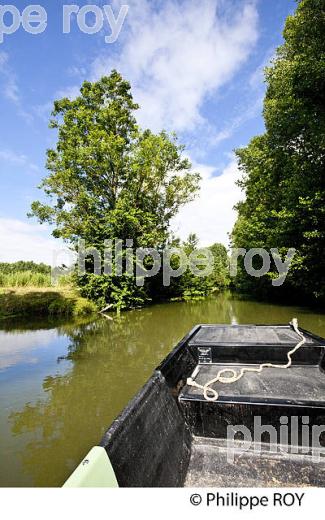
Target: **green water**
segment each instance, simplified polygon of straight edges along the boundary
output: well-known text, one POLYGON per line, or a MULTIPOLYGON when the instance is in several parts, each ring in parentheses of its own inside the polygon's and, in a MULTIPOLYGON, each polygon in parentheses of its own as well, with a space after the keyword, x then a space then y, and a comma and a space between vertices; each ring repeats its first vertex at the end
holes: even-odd
POLYGON ((197 323, 286 323, 297 315, 300 326, 325 337, 325 315, 308 309, 281 306, 238 300, 227 293, 201 302, 164 304, 125 313, 111 320, 100 317, 87 322, 32 321, 0 322, 0 486, 60 486, 92 445, 98 442, 106 428, 151 374, 153 370, 177 342, 197 323))

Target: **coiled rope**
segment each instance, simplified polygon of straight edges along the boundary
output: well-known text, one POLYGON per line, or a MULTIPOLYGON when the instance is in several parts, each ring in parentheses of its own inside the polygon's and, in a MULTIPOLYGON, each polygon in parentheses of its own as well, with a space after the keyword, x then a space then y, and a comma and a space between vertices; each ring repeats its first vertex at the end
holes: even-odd
POLYGON ((273 368, 286 369, 290 367, 292 363, 292 359, 291 357, 306 341, 306 339, 298 327, 298 322, 297 318, 293 318, 291 324, 294 330, 301 339, 294 348, 287 353, 287 357, 288 361, 285 365, 281 365, 269 363, 263 363, 257 368, 242 367, 238 372, 232 368, 226 368, 219 370, 215 378, 214 378, 203 385, 198 384, 194 379, 197 375, 200 367, 196 367, 191 377, 187 378, 187 384, 190 386, 196 387, 203 390, 204 398, 208 401, 218 401, 219 393, 210 386, 217 382, 227 384, 234 383, 243 377, 243 375, 247 372, 261 373, 264 368, 273 368), (226 376, 226 372, 231 375, 226 376))

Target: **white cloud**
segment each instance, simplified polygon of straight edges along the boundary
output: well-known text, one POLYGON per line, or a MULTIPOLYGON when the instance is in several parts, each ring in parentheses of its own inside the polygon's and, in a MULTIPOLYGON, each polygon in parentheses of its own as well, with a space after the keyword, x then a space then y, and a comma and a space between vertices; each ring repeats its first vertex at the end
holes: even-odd
POLYGON ((156 131, 163 128, 181 131, 192 130, 204 121, 200 112, 204 99, 228 82, 248 57, 250 52, 257 40, 257 12, 254 1, 247 1, 229 5, 223 1, 214 2, 209 0, 196 1, 190 0, 177 3, 169 1, 159 4, 146 1, 139 2, 131 1, 126 24, 121 33, 121 49, 117 58, 113 58, 110 50, 97 58, 93 65, 93 79, 108 73, 115 67, 131 82, 135 100, 142 106, 138 116, 140 124, 156 131))
POLYGON ((9 57, 8 53, 1 51, 0 54, 0 89, 4 97, 16 105, 19 115, 24 118, 27 123, 31 122, 32 118, 31 114, 25 111, 22 105, 21 97, 17 81, 16 75, 9 62, 9 57))
MULTIPOLYGON (((30 170, 37 173, 41 170, 40 169, 37 165, 30 161, 29 159, 26 155, 19 153, 14 152, 14 151, 6 149, 2 149, 4 150, 0 150, 0 161, 3 161, 5 163, 10 163, 14 165, 27 167, 30 170)), ((0 167, 0 171, 1 173, 1 169, 0 167)))
POLYGON ((33 112, 44 121, 48 122, 52 111, 54 107, 54 101, 58 99, 67 98, 71 100, 75 99, 80 93, 80 85, 72 85, 61 89, 55 92, 52 100, 45 103, 38 105, 33 106, 33 112))
POLYGON ((49 265, 60 265, 63 263, 68 263, 68 250, 61 241, 49 237, 49 227, 47 226, 32 223, 28 223, 18 219, 0 218, 0 262, 13 262, 21 260, 32 260, 36 262, 43 262, 49 265))
POLYGON ((0 331, 0 351, 1 355, 0 360, 0 370, 13 366, 19 363, 23 363, 34 364, 38 362, 37 351, 38 348, 48 347, 57 336, 57 330, 36 330, 31 332, 22 332, 14 334, 11 332, 0 331))
POLYGON ((74 85, 73 85, 60 90, 55 93, 54 98, 54 99, 69 98, 70 100, 75 99, 79 94, 80 96, 80 86, 74 85))
POLYGON ((264 68, 270 65, 276 54, 276 49, 272 47, 267 50, 261 63, 250 76, 248 83, 251 95, 253 100, 249 103, 248 107, 241 110, 240 114, 225 124, 223 128, 216 134, 211 137, 210 141, 212 145, 217 145, 221 142, 233 136, 237 129, 241 127, 242 124, 257 116, 262 114, 263 102, 265 95, 266 86, 265 79, 264 68))
MULTIPOLYGON (((193 169, 201 173, 202 177, 200 194, 196 200, 183 207, 172 223, 172 228, 178 236, 185 240, 189 234, 194 232, 198 235, 203 246, 210 245, 215 242, 220 242, 228 246, 228 238, 227 233, 231 231, 236 218, 236 214, 232 207, 242 198, 241 190, 234 184, 239 175, 236 161, 232 160, 220 176, 213 176, 214 168, 206 165, 194 164, 193 169)), ((73 261, 68 249, 62 242, 49 236, 50 230, 48 226, 31 223, 16 219, 0 218, 0 262, 14 262, 20 260, 32 260, 36 262, 43 262, 53 266, 63 264, 70 265, 73 261)))
MULTIPOLYGON (((190 0, 154 2, 147 0, 128 0, 129 11, 114 53, 111 46, 106 46, 90 66, 89 78, 96 81, 100 76, 109 74, 112 68, 116 68, 127 79, 131 82, 134 99, 142 106, 136 117, 142 126, 157 131, 162 129, 192 132, 192 135, 206 135, 206 146, 212 146, 227 138, 247 119, 260 108, 260 100, 231 122, 217 136, 205 118, 202 109, 204 102, 228 83, 248 58, 258 39, 258 17, 255 0, 243 0, 236 2, 225 0, 190 0)), ((228 243, 227 232, 231 231, 235 218, 233 206, 241 197, 240 190, 234 185, 238 167, 232 162, 219 177, 213 176, 214 168, 207 166, 198 165, 197 169, 204 174, 200 198, 182 209, 173 225, 179 228, 179 233, 184 239, 191 232, 196 232, 204 245, 217 241, 228 243)), ((79 87, 72 86, 57 92, 56 97, 75 97, 79 92, 79 87)), ((114 8, 118 11, 123 0, 114 0, 114 8)))
POLYGON ((19 103, 19 91, 18 86, 16 81, 16 77, 9 64, 9 55, 5 52, 0 52, 0 70, 3 80, 2 91, 4 96, 16 104, 19 103))
POLYGON ((256 97, 255 101, 242 111, 240 115, 234 118, 224 126, 224 128, 215 135, 212 136, 209 140, 210 144, 217 146, 219 143, 232 137, 236 131, 246 122, 262 113, 264 93, 259 93, 256 97))
POLYGON ((273 59, 276 57, 276 47, 270 47, 265 54, 263 59, 259 66, 255 70, 250 76, 249 83, 252 89, 261 91, 265 92, 265 74, 264 69, 272 64, 273 59))
POLYGON ((214 168, 210 166, 197 164, 193 165, 194 170, 200 172, 202 176, 201 187, 200 193, 196 200, 183 207, 172 223, 175 234, 185 240, 190 233, 196 233, 200 239, 201 246, 207 246, 219 241, 226 246, 230 243, 227 233, 231 232, 236 219, 236 213, 233 207, 242 197, 242 193, 239 187, 234 183, 240 176, 236 162, 234 158, 219 176, 213 176, 214 168))

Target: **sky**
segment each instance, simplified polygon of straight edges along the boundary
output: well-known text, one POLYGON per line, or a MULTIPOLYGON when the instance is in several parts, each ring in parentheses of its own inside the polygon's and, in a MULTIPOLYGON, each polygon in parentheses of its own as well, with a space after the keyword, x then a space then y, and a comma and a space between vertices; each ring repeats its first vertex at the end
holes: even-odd
MULTIPOLYGON (((45 151, 56 144, 56 130, 47 128, 53 101, 65 96, 75 97, 84 80, 94 81, 115 67, 130 82, 135 100, 141 107, 136 116, 140 125, 157 132, 163 129, 176 132, 195 170, 202 175, 200 195, 195 201, 183 207, 172 223, 173 231, 184 240, 192 231, 197 234, 203 247, 218 241, 229 245, 229 234, 237 216, 233 207, 243 196, 235 182, 240 175, 233 149, 246 145, 253 136, 263 132, 262 103, 265 90, 263 71, 282 41, 282 32, 286 17, 295 11, 295 0, 118 0, 73 0, 38 1, 47 17, 43 32, 32 34, 26 31, 26 22, 10 34, 2 34, 3 26, 13 24, 13 16, 7 13, 0 22, 0 73, 0 261, 32 260, 60 264, 62 244, 51 236, 51 228, 27 217, 31 202, 45 197, 37 187, 45 174, 45 151), (79 15, 73 14, 63 33, 63 8, 74 4, 79 15), (120 20, 114 32, 108 14, 120 20), (93 14, 84 15, 86 4, 95 6, 93 14), (85 25, 93 26, 97 23, 92 34, 84 33, 85 25)), ((8 0, 9 4, 22 13, 30 2, 22 0, 8 0)))

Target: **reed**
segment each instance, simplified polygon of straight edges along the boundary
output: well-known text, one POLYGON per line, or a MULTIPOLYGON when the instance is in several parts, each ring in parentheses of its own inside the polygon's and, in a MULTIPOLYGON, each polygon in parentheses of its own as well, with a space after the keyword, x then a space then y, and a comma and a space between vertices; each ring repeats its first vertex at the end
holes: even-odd
POLYGON ((51 279, 50 274, 41 273, 30 271, 21 271, 6 273, 0 271, 0 287, 38 287, 36 288, 45 287, 51 287, 51 279))

